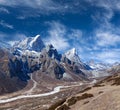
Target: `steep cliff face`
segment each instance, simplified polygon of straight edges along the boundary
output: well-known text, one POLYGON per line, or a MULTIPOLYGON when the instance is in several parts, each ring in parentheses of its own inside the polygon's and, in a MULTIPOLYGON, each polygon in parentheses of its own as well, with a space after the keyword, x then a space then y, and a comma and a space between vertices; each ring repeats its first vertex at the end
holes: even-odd
POLYGON ((58 53, 56 49, 53 49, 55 48, 51 45, 49 45, 41 51, 40 59, 41 65, 41 71, 46 73, 47 74, 48 74, 53 78, 61 79, 62 78, 65 71, 63 67, 60 63, 61 55, 59 54, 58 53))
POLYGON ((63 65, 65 69, 65 73, 63 78, 69 80, 77 81, 81 81, 88 80, 88 78, 86 74, 86 73, 83 72, 83 68, 81 67, 79 63, 74 62, 70 60, 63 55, 61 60, 62 64, 63 65))
POLYGON ((79 63, 77 63, 72 60, 72 61, 69 59, 64 55, 62 55, 58 54, 57 50, 51 45, 49 45, 41 51, 40 57, 40 61, 41 65, 40 63, 41 66, 40 71, 45 73, 49 75, 50 77, 59 79, 64 80, 70 81, 71 79, 71 81, 80 80, 87 80, 87 77, 84 72, 82 72, 81 68, 79 63))
MULTIPOLYGON (((0 96, 2 94, 14 92, 24 88, 27 84, 28 83, 21 80, 17 77, 12 77, 11 79, 11 75, 14 73, 10 73, 8 64, 9 62, 9 57, 13 58, 15 57, 11 55, 8 50, 0 48, 0 96)), ((14 69, 13 70, 14 72, 14 69)))
POLYGON ((36 52, 29 51, 29 54, 25 54, 25 53, 19 56, 20 55, 16 55, 15 54, 16 58, 12 59, 9 60, 9 68, 11 76, 12 77, 17 77, 23 81, 26 81, 30 79, 29 74, 29 73, 33 73, 34 71, 39 70, 39 72, 46 74, 47 74, 51 77, 57 79, 62 79, 63 77, 64 71, 65 73, 64 67, 60 64, 61 62, 61 56, 57 51, 52 45, 47 45, 49 46, 45 46, 47 47, 43 49, 40 53, 36 52))
POLYGON ((28 73, 30 73, 30 71, 27 60, 25 62, 21 59, 16 58, 14 59, 9 59, 9 63, 8 64, 9 66, 9 70, 11 77, 17 77, 23 81, 26 81, 31 78, 28 76, 28 73))
POLYGON ((76 66, 81 69, 90 70, 92 68, 88 67, 90 66, 86 64, 81 61, 76 49, 74 48, 72 49, 67 51, 64 55, 64 57, 66 57, 70 62, 71 60, 71 63, 74 67, 74 64, 76 68, 76 66))

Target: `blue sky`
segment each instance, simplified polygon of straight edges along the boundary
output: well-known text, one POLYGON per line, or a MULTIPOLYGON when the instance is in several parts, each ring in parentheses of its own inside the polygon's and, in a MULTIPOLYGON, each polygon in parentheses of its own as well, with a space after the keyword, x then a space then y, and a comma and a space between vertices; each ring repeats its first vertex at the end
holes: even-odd
POLYGON ((120 62, 120 6, 120 1, 118 0, 8 0, 0 0, 0 40, 12 43, 14 41, 23 39, 30 36, 34 36, 38 34, 40 34, 42 39, 46 44, 51 43, 53 44, 55 48, 57 48, 59 52, 64 52, 74 47, 76 48, 80 57, 83 61, 88 61, 92 59, 96 60, 96 61, 108 63, 120 62))

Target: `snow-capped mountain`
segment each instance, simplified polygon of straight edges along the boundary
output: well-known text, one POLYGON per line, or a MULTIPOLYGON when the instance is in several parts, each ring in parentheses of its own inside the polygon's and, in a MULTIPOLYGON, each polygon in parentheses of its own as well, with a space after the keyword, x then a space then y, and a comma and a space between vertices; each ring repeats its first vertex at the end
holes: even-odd
POLYGON ((45 46, 43 42, 40 37, 40 35, 38 35, 34 37, 29 37, 19 42, 16 42, 14 46, 12 47, 17 48, 20 50, 28 50, 33 51, 40 52, 45 46))
POLYGON ((77 52, 75 48, 71 48, 73 49, 69 50, 64 54, 66 58, 75 63, 75 65, 78 65, 80 67, 78 68, 89 70, 91 69, 89 66, 81 61, 79 55, 78 56, 77 52))
POLYGON ((97 63, 92 60, 88 62, 88 65, 94 70, 103 70, 108 68, 112 66, 110 64, 100 63, 99 62, 97 63))
POLYGON ((79 57, 75 48, 72 48, 72 49, 66 52, 65 54, 66 58, 67 58, 71 61, 78 63, 82 63, 79 57))
MULTIPOLYGON (((38 35, 34 37, 29 37, 21 41, 17 42, 16 43, 10 50, 11 50, 10 52, 13 56, 15 58, 9 58, 9 63, 10 73, 14 78, 14 75, 20 79, 25 81, 29 80, 29 73, 36 72, 34 71, 39 71, 44 74, 44 73, 48 73, 48 76, 52 78, 62 79, 66 80, 70 80, 69 79, 65 77, 64 73, 68 74, 67 75, 72 77, 72 80, 87 80, 87 76, 85 74, 82 70, 89 70, 89 66, 83 63, 80 59, 77 53, 75 48, 72 49, 67 52, 63 55, 58 53, 57 49, 54 48, 52 44, 45 46, 39 35, 38 35), (19 76, 17 76, 16 73, 19 74, 21 75, 19 76), (13 73, 15 74, 12 74, 13 73)), ((71 78, 70 79, 71 81, 71 78)))

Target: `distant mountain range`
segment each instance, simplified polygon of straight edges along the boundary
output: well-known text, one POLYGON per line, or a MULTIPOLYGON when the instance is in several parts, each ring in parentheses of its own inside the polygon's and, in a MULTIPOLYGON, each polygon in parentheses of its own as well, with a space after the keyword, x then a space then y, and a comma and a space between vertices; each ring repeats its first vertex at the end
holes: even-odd
POLYGON ((93 61, 95 60, 90 60, 90 61, 86 63, 94 70, 103 70, 108 68, 112 66, 112 64, 108 64, 97 62, 93 61))

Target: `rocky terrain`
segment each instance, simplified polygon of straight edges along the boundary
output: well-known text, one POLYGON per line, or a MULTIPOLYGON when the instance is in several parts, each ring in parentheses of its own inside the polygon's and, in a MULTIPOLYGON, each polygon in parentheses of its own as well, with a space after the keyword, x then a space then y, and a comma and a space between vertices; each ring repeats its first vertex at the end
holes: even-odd
POLYGON ((14 46, 13 47, 9 47, 8 45, 4 44, 5 46, 1 46, 0 53, 0 62, 1 60, 0 67, 1 84, 0 87, 0 94, 11 93, 24 88, 29 88, 34 82, 37 83, 37 87, 41 86, 40 87, 45 89, 48 90, 46 85, 50 84, 51 86, 50 88, 55 87, 54 83, 58 82, 59 83, 74 81, 89 81, 89 79, 86 74, 81 69, 88 70, 91 68, 89 66, 81 62, 79 57, 78 56, 75 49, 73 49, 74 51, 69 50, 69 55, 68 56, 66 53, 62 55, 63 54, 59 54, 57 50, 52 46, 52 44, 45 46, 41 39, 39 35, 37 35, 37 36, 29 38, 27 38, 19 42, 16 42, 14 46), (68 57, 70 55, 72 57, 68 58, 68 57), (79 59, 80 60, 77 60, 75 59, 79 59), (44 84, 40 83, 43 82, 44 84))
MULTIPOLYGON (((12 74, 10 74, 9 69, 9 65, 8 67, 9 61, 9 52, 8 51, 4 49, 5 50, 1 49, 0 50, 0 94, 11 93, 11 92, 15 92, 19 90, 24 88, 27 84, 27 82, 25 82, 16 77, 12 78, 12 74)), ((13 56, 10 57, 13 58, 13 56)))
POLYGON ((51 109, 53 107, 54 110, 119 110, 120 108, 120 99, 119 95, 120 87, 120 74, 119 72, 115 72, 114 75, 108 77, 103 79, 100 81, 99 81, 93 85, 88 87, 82 91, 81 91, 75 95, 70 96, 70 97, 63 100, 63 102, 60 101, 55 104, 51 106, 51 108, 49 108, 49 110, 53 110, 51 109))
MULTIPOLYGON (((69 50, 65 53, 61 54, 56 50, 52 44, 46 45, 44 43, 41 39, 39 35, 33 37, 27 38, 19 42, 17 42, 11 47, 5 44, 0 47, 0 110, 11 110, 15 109, 22 110, 66 110, 70 109, 73 110, 97 110, 100 106, 102 101, 98 101, 101 97, 110 97, 106 95, 120 88, 119 87, 119 79, 120 65, 118 64, 105 69, 106 68, 98 69, 94 69, 86 63, 83 63, 77 53, 77 50, 74 48, 69 50), (96 106, 92 107, 95 102, 96 106), (105 77, 110 76, 107 78, 105 77)), ((104 107, 99 110, 104 110, 104 109, 108 103, 105 103, 104 107)), ((114 100, 114 94, 113 96, 110 100, 114 100)), ((109 101, 106 98, 105 101, 109 101)))

